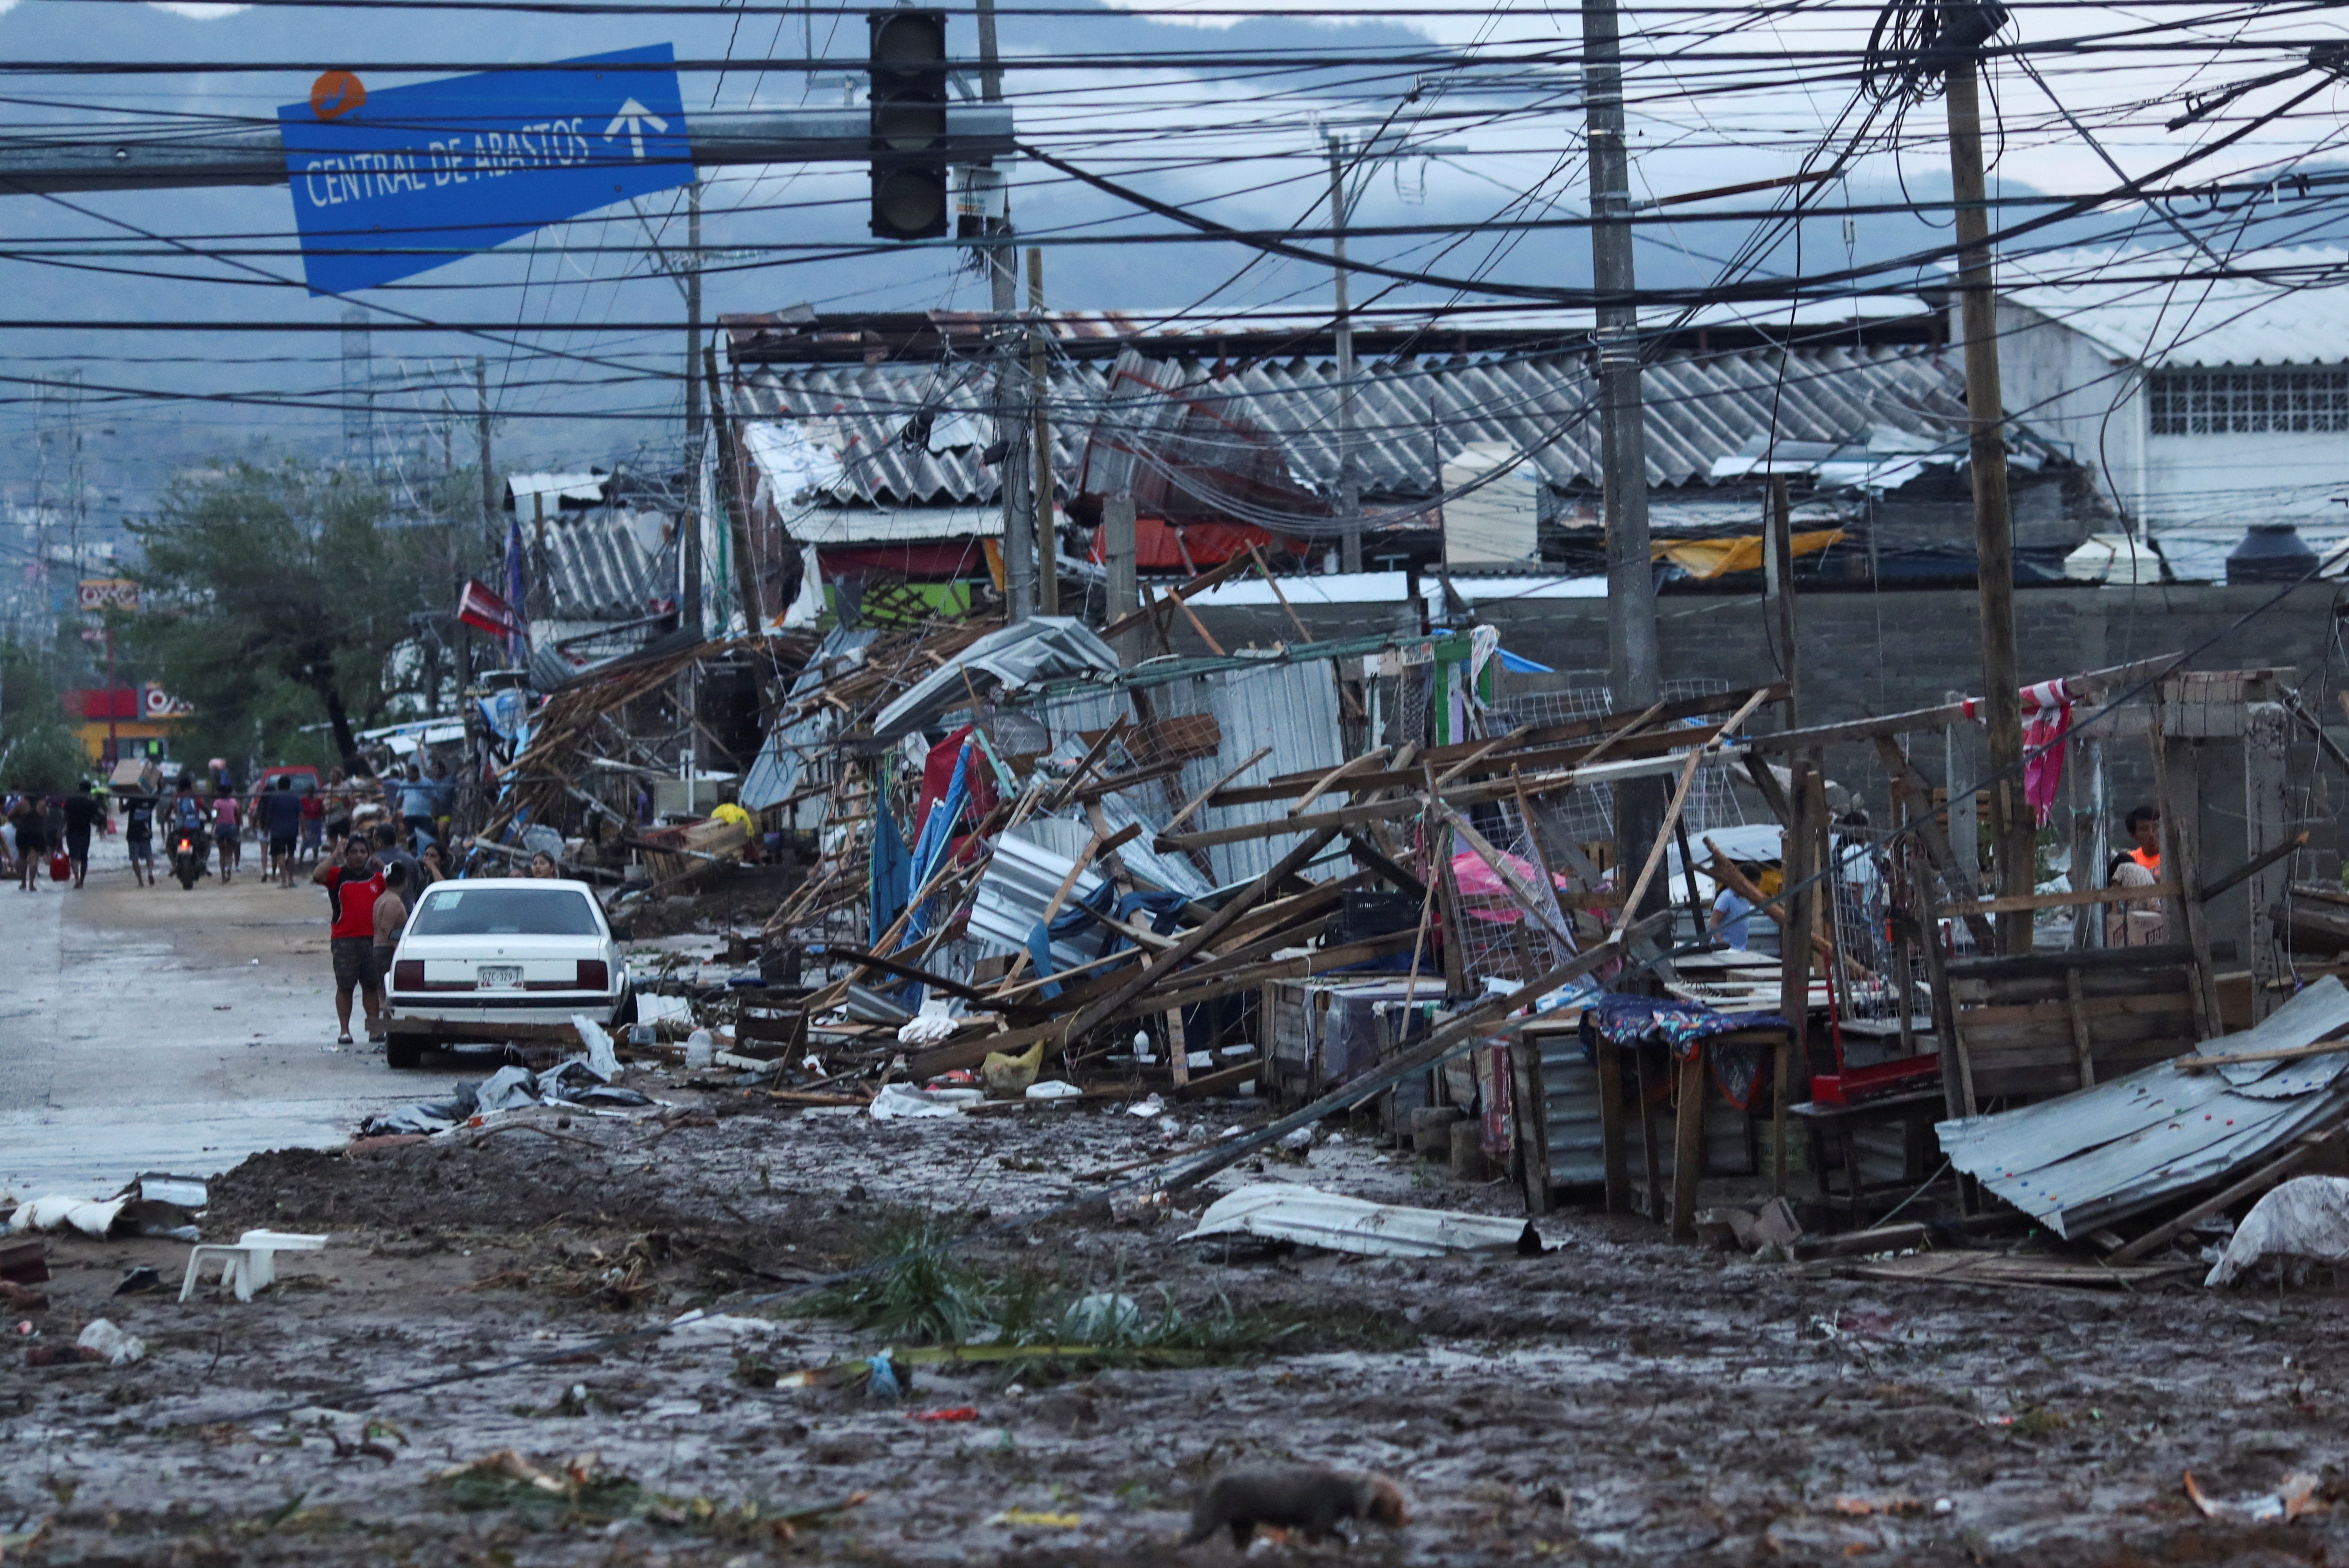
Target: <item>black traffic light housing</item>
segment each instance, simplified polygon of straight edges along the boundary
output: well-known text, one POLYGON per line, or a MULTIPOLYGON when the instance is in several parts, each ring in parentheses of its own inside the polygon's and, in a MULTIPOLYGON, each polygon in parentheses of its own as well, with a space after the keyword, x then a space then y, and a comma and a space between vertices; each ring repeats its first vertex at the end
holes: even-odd
POLYGON ((870 132, 872 140, 870 232, 880 239, 905 240, 941 237, 948 232, 951 206, 947 157, 948 83, 946 11, 939 9, 899 7, 869 13, 870 132))

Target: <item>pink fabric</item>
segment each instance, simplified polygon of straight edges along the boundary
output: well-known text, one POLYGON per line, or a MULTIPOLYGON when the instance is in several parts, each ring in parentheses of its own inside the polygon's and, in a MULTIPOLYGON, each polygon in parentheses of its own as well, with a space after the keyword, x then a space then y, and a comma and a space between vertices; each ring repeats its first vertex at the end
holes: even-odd
MULTIPOLYGON (((1455 884, 1464 899, 1488 899, 1499 901, 1499 907, 1470 905, 1461 911, 1465 916, 1491 923, 1516 924, 1524 918, 1524 913, 1501 878, 1482 858, 1471 851, 1463 851, 1454 856, 1453 870, 1455 884)), ((1542 872, 1523 858, 1504 852, 1504 861, 1530 885, 1538 886, 1542 872)), ((1553 885, 1565 886, 1568 880, 1559 875, 1553 885)))
POLYGON ((2062 742, 2071 727, 2072 698, 2064 681, 2055 680, 2027 687, 2020 694, 2024 713, 2023 741, 2029 758, 2025 765, 2024 791, 2026 800, 2033 809, 2038 826, 2047 824, 2063 776, 2065 747, 2062 742))

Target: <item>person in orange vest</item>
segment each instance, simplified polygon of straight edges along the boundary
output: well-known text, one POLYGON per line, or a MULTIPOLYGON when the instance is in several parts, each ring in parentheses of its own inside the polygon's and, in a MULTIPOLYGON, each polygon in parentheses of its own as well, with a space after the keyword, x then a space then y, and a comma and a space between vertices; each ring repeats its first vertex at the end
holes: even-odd
POLYGON ((2161 869, 2161 825, 2158 810, 2149 805, 2140 805, 2127 814, 2124 823, 2135 847, 2127 851, 2129 858, 2151 874, 2152 880, 2158 882, 2161 869))

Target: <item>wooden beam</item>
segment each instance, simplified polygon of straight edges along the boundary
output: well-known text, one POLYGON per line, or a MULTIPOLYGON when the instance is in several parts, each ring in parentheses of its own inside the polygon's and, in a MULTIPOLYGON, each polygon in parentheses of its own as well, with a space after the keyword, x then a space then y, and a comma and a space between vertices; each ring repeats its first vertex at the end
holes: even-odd
POLYGON ((1674 1163, 1670 1212, 1670 1235, 1674 1242, 1692 1243, 1696 1239, 1695 1216, 1697 1191, 1703 1158, 1704 1042, 1700 1041, 1695 1051, 1679 1064, 1675 1128, 1674 1163))
POLYGON ((2047 909, 2100 904, 2145 899, 2173 899, 2181 895, 2180 885, 2173 881, 2141 886, 2113 886, 2045 893, 2000 896, 1989 899, 1940 903, 1940 913, 1963 916, 2032 912, 2047 909))
POLYGON ((1260 747, 1241 763, 1190 799, 1159 831, 1162 838, 1174 833, 1196 812, 1209 803, 1212 797, 1226 785, 1260 762, 1272 752, 1273 748, 1268 745, 1260 747))
MULTIPOLYGON (((1191 578, 1171 592, 1187 597, 1208 591, 1245 569, 1247 563, 1246 557, 1235 555, 1221 565, 1191 578)), ((1155 618, 1157 605, 1152 604, 1132 611, 1106 624, 1098 634, 1105 640, 1111 640, 1122 633, 1150 623, 1155 618)))
MULTIPOLYGON (((2311 836, 2309 830, 2303 830, 2294 837, 2275 846, 2206 885, 2199 894, 2201 902, 2208 903, 2303 847, 2311 836)), ((2130 890, 2148 895, 2152 890, 2130 890)))
MULTIPOLYGON (((1968 699, 1875 717, 1777 732, 1753 738, 1751 744, 1758 749, 1782 753, 1852 740, 1875 740, 1919 731, 1940 729, 1968 719, 1981 707, 1981 698, 1968 699)), ((2115 688, 2134 684, 2169 671, 2187 657, 2181 652, 2063 677, 2077 699, 2096 699, 2115 688)))
POLYGON ((1757 690, 1718 730, 1714 738, 1689 754, 1640 875, 1625 895, 1624 913, 1619 920, 1614 936, 1619 940, 1643 900, 1647 888, 1664 859, 1673 826, 1680 819, 1700 763, 1764 701, 1764 693, 1757 690))
POLYGON ((1323 775, 1291 806, 1287 815, 1292 819, 1301 814, 1306 808, 1338 783, 1349 776, 1382 764, 1386 755, 1384 748, 1379 748, 1339 765, 1323 775))
POLYGON ((2302 1138, 2288 1153, 2109 1254, 2108 1262, 2128 1263, 2167 1243, 2204 1219, 2274 1184, 2312 1161, 2338 1133, 2338 1128, 2302 1138))
POLYGON ((2200 1072, 2230 1066, 2292 1060, 2337 1054, 2349 1048, 2349 1041, 2336 1035, 2324 1041, 2308 1045, 2241 1052, 2206 1055, 2191 1054, 2171 1058, 2178 1070, 2185 1072, 2200 1072))

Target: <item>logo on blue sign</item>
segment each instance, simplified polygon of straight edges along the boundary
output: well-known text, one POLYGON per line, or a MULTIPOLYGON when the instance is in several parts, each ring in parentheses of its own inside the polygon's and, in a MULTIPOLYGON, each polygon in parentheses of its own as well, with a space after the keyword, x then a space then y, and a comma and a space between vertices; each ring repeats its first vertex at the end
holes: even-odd
POLYGON ((409 277, 616 201, 690 184, 694 177, 689 134, 669 44, 533 67, 370 91, 342 72, 333 90, 280 108, 281 131, 309 288, 316 294, 342 294, 409 277))

